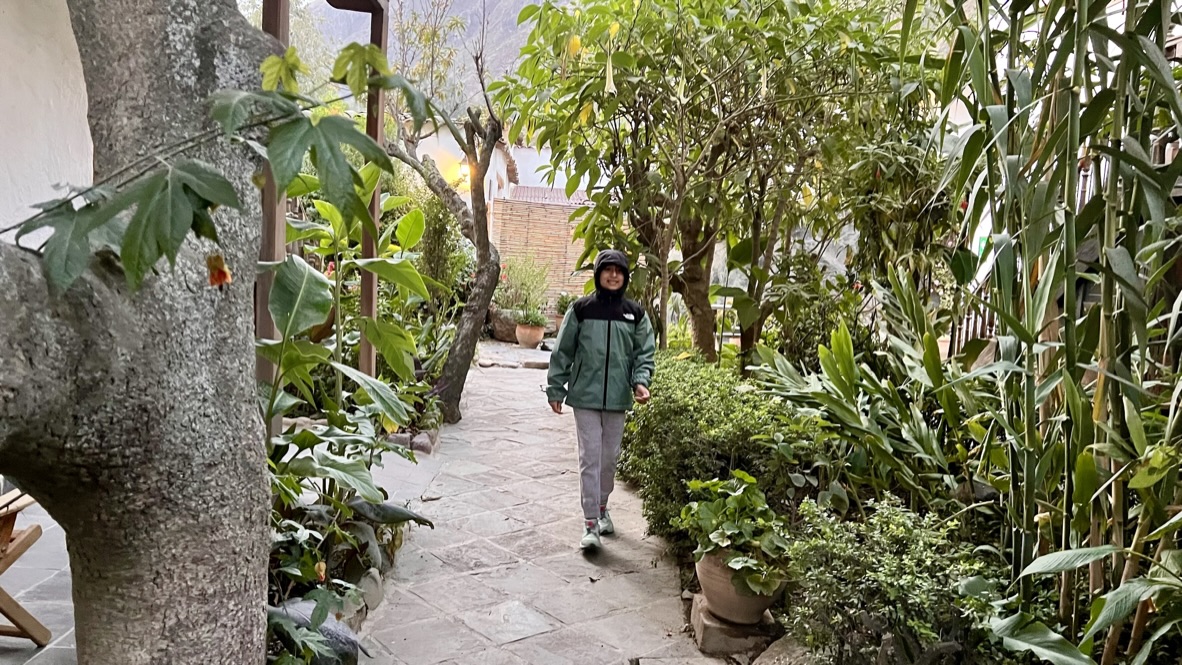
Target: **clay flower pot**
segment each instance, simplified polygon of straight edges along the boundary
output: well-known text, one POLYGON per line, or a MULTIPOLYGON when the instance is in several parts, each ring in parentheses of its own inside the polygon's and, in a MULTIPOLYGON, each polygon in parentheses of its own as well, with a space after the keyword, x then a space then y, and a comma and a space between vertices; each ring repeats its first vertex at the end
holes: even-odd
POLYGON ((715 553, 705 556, 695 564, 697 576, 706 600, 706 605, 711 614, 722 620, 741 625, 751 625, 759 623, 765 613, 779 598, 785 586, 783 583, 773 595, 754 595, 745 589, 742 593, 736 588, 732 581, 733 570, 726 566, 723 555, 715 553))
POLYGON ((516 328, 516 338, 519 346, 532 349, 537 348, 543 339, 545 330, 544 326, 531 326, 518 324, 516 328))

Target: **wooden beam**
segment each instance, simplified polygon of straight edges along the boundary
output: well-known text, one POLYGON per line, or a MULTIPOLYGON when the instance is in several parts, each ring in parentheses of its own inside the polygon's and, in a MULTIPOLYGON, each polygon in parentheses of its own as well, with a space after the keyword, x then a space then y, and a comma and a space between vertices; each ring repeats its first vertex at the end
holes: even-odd
MULTIPOLYGON (((380 145, 385 145, 384 132, 384 91, 378 87, 372 87, 368 90, 366 132, 380 145)), ((377 318, 377 294, 378 288, 376 275, 368 271, 362 271, 360 312, 363 317, 377 318)), ((387 52, 389 29, 388 14, 384 8, 378 7, 371 15, 371 43, 379 47, 384 56, 387 52)), ((361 340, 359 359, 359 369, 372 376, 376 376, 376 353, 372 344, 363 336, 361 340)), ((376 258, 376 239, 364 232, 362 243, 362 254, 364 258, 376 258)), ((381 186, 375 188, 369 211, 377 223, 380 219, 381 186)))
POLYGON ((50 631, 33 617, 14 599, 2 589, 0 589, 0 613, 12 622, 13 626, 0 626, 0 636, 30 639, 39 647, 44 647, 53 639, 50 631))
POLYGON ((388 6, 388 0, 327 0, 328 4, 334 8, 349 11, 375 14, 379 12, 385 13, 388 6))
MULTIPOLYGON (((263 223, 261 236, 260 261, 270 262, 283 261, 286 255, 286 200, 278 190, 269 165, 264 166, 265 181, 262 194, 263 223)), ((272 272, 268 271, 257 275, 255 285, 255 333, 258 338, 277 339, 279 335, 278 330, 268 311, 269 296, 274 277, 272 272)), ((263 0, 263 29, 285 46, 290 42, 290 0, 263 0)), ((275 366, 261 356, 256 359, 256 380, 270 385, 274 380, 275 366)), ((280 424, 278 417, 275 422, 267 423, 268 439, 277 432, 280 424)))

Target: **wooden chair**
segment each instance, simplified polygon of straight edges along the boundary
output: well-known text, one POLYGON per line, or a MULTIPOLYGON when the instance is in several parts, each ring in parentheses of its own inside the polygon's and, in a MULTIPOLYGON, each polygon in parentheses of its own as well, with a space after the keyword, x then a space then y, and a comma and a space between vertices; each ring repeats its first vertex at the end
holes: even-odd
MULTIPOLYGON (((0 496, 0 576, 27 551, 43 535, 40 525, 34 524, 20 530, 15 529, 17 516, 24 509, 34 504, 33 498, 19 490, 13 490, 0 496)), ((12 625, 0 625, 0 636, 30 639, 39 647, 45 647, 51 640, 51 632, 33 617, 9 594, 0 587, 0 612, 12 625)))

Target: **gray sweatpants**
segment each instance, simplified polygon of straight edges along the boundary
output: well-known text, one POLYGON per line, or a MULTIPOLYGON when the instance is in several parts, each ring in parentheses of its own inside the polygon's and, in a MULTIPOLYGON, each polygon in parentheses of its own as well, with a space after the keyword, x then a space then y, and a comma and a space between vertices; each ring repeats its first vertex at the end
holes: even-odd
POLYGON ((585 519, 590 520, 599 519, 601 506, 605 506, 614 486, 615 470, 620 451, 626 416, 625 412, 574 409, 579 448, 581 502, 585 519))

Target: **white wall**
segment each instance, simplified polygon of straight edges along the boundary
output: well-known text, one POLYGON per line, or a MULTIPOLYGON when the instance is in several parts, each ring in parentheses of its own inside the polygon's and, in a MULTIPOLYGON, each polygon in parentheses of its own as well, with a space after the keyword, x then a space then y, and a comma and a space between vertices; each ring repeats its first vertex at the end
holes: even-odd
MULTIPOLYGON (((71 28, 65 0, 0 0, 0 95, 0 229, 9 226, 33 214, 32 204, 60 196, 54 184, 88 185, 92 176, 92 149, 87 122, 85 85, 79 55, 71 28)), ((11 241, 12 233, 4 237, 11 241)))

